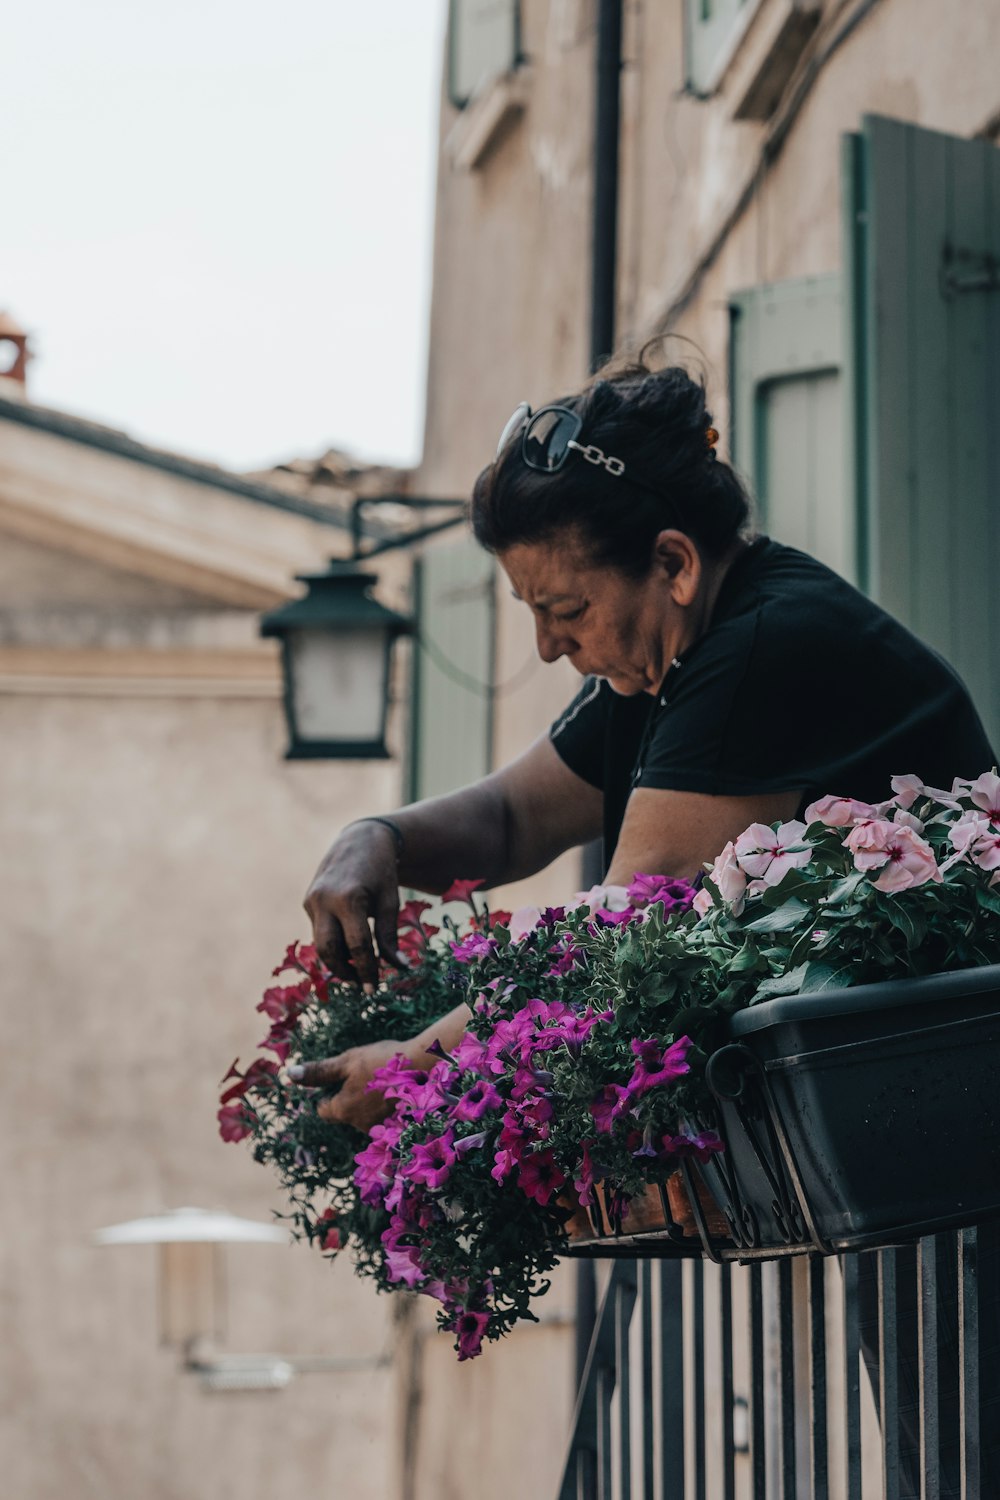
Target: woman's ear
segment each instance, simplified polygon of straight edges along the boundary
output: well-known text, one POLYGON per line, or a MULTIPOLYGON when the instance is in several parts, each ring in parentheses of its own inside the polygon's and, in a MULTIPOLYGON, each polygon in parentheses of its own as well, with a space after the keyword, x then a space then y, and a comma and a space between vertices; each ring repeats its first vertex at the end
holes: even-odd
POLYGON ((654 563, 668 581, 672 601, 683 608, 692 604, 697 596, 701 579, 702 567, 700 555, 692 539, 683 532, 670 529, 659 533, 654 542, 654 563))

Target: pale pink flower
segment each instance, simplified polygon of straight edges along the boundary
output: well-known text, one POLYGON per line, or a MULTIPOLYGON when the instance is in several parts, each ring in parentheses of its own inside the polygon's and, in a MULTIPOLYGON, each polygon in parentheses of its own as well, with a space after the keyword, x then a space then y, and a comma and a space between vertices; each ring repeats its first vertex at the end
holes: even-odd
POLYGON ((513 911, 508 924, 512 941, 518 941, 535 929, 538 924, 541 914, 540 908, 533 906, 525 906, 513 911))
POLYGON ((800 868, 809 863, 812 857, 812 849, 801 844, 806 825, 797 819, 782 824, 775 830, 764 824, 754 823, 740 835, 735 844, 735 856, 741 868, 747 875, 763 879, 766 885, 777 885, 790 869, 800 868))
POLYGON ((876 809, 870 804, 855 799, 833 796, 825 796, 810 804, 805 810, 804 817, 806 826, 817 820, 831 827, 850 826, 861 820, 873 818, 876 809))
POLYGON ((945 863, 943 868, 948 869, 956 862, 966 857, 983 870, 1000 870, 1000 828, 982 812, 968 812, 949 829, 949 839, 956 851, 945 863))
POLYGON ((843 843, 852 852, 856 869, 865 872, 880 868, 882 872, 873 883, 882 892, 896 892, 918 886, 931 881, 940 882, 942 877, 931 846, 909 827, 882 819, 874 819, 854 826, 843 843))
POLYGON ((693 908, 699 917, 703 917, 706 913, 714 904, 712 897, 707 888, 703 887, 698 890, 693 901, 693 908))
POLYGON ((577 893, 569 910, 586 905, 592 912, 601 909, 611 912, 622 912, 630 908, 631 904, 626 887, 618 885, 595 885, 589 891, 577 893))
POLYGON ((733 908, 734 914, 739 915, 743 908, 747 885, 747 876, 737 861, 734 844, 729 842, 715 861, 709 876, 725 903, 733 908))
POLYGON ((908 810, 920 795, 927 795, 929 791, 920 778, 913 774, 892 776, 891 785, 896 805, 902 809, 908 810))
POLYGON ((969 795, 976 806, 984 810, 990 819, 1000 824, 1000 776, 994 770, 983 774, 971 785, 969 795))
POLYGON ((892 821, 898 826, 907 826, 920 835, 924 830, 924 823, 912 813, 898 806, 893 814, 892 821))

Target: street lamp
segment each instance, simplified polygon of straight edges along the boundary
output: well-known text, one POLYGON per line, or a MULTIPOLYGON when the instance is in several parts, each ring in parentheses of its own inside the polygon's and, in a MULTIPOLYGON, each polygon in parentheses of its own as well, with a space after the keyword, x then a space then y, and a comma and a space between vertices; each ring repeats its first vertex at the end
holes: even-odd
POLYGON ((297 576, 308 587, 305 595, 266 614, 261 621, 261 635, 281 640, 284 684, 284 704, 289 738, 286 759, 317 758, 387 759, 385 736, 389 698, 392 645, 399 636, 413 632, 413 621, 381 605, 370 593, 378 575, 360 571, 351 563, 332 561, 328 572, 297 576))
POLYGON ((216 1211, 187 1207, 95 1230, 94 1243, 103 1246, 156 1244, 159 1248, 159 1293, 161 1342, 181 1349, 184 1369, 199 1376, 203 1390, 231 1392, 284 1389, 297 1373, 322 1372, 345 1373, 383 1367, 389 1363, 388 1353, 352 1356, 217 1353, 224 1288, 220 1246, 225 1243, 289 1243, 288 1229, 216 1211))

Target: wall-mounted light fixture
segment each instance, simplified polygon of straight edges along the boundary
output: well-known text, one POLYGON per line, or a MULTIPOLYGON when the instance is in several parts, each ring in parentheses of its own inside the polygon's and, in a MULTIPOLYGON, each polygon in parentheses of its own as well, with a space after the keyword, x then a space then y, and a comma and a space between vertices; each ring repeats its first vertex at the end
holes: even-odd
POLYGON ((203 1389, 217 1391, 277 1390, 287 1386, 296 1373, 352 1371, 380 1367, 390 1362, 388 1354, 352 1358, 266 1354, 227 1354, 216 1351, 216 1341, 221 1337, 225 1296, 224 1269, 220 1247, 226 1243, 289 1243, 288 1231, 284 1228, 209 1210, 185 1207, 152 1217, 137 1219, 95 1231, 94 1240, 100 1246, 156 1244, 159 1248, 160 1342, 180 1349, 184 1369, 198 1375, 203 1389))
POLYGON ((352 557, 346 561, 334 559, 325 573, 299 575, 297 580, 306 584, 306 594, 262 616, 261 635, 281 640, 285 714, 288 732, 287 759, 386 759, 386 728, 390 695, 392 647, 398 638, 413 631, 413 620, 384 606, 371 593, 378 576, 357 566, 372 556, 415 543, 463 521, 466 503, 394 495, 356 498, 351 511, 352 557), (445 513, 424 525, 404 530, 363 547, 362 511, 375 504, 445 513))

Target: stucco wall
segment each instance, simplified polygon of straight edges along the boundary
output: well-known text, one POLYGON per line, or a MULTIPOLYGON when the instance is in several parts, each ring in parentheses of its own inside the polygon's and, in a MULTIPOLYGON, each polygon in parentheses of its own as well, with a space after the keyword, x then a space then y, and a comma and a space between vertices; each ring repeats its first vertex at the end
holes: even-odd
MULTIPOLYGON (((266 1222, 280 1202, 275 1185, 240 1146, 225 1146, 214 1133, 217 1082, 235 1054, 249 1059, 262 1031, 253 1007, 287 941, 306 934, 302 890, 332 831, 364 807, 386 806, 397 799, 397 764, 286 764, 279 701, 47 695, 0 693, 1 970, 5 989, 2 1135, 7 1145, 0 1280, 4 1290, 0 1417, 5 1492, 22 1500, 45 1500, 69 1492, 102 1500, 301 1496, 336 1482, 345 1493, 380 1500, 390 1491, 391 1373, 304 1374, 282 1393, 207 1396, 157 1341, 156 1254, 152 1248, 95 1248, 89 1238, 97 1227, 183 1205, 216 1206, 266 1222)), ((388 1341, 390 1304, 302 1246, 228 1246, 228 1350, 377 1355, 388 1341)))

